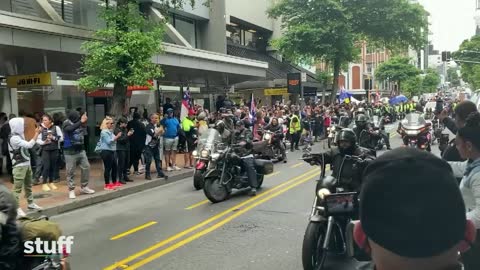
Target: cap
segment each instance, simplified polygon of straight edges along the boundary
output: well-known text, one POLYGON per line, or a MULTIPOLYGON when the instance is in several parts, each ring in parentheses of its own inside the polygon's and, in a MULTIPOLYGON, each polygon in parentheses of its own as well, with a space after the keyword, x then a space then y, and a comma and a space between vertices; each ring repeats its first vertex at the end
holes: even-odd
POLYGON ((171 108, 169 108, 168 110, 167 108, 167 113, 169 113, 175 111, 171 108))
POLYGON ((466 227, 466 208, 458 184, 448 163, 427 152, 409 148, 399 148, 382 155, 368 166, 364 173, 364 182, 360 196, 360 219, 364 230, 369 239, 386 249, 402 257, 417 258, 424 258, 436 256, 452 248, 464 239, 466 227))

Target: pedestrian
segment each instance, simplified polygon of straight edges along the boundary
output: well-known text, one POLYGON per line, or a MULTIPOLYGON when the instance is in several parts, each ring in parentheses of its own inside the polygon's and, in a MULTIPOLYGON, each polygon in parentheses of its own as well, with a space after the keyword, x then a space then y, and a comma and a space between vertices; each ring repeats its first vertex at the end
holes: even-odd
POLYGON ((135 175, 141 175, 139 168, 139 161, 141 160, 145 145, 146 135, 146 128, 144 124, 140 121, 142 116, 136 111, 133 115, 133 119, 129 122, 127 126, 127 130, 133 130, 133 135, 129 137, 130 141, 130 163, 128 171, 129 171, 131 166, 133 166, 135 175))
POLYGON ((186 149, 184 155, 184 168, 187 169, 192 169, 194 165, 193 155, 192 154, 194 150, 196 147, 197 130, 195 120, 195 113, 191 112, 190 112, 187 117, 184 118, 182 122, 182 128, 186 138, 186 149))
POLYGON ((64 151, 66 166, 67 183, 69 191, 69 199, 76 199, 74 178, 76 168, 79 164, 81 171, 81 194, 92 194, 96 192, 88 187, 90 174, 90 165, 85 150, 85 143, 86 125, 88 118, 85 112, 81 117, 78 111, 71 111, 68 115, 68 119, 63 123, 64 145, 64 151))
POLYGON ((300 140, 301 130, 302 132, 301 124, 300 120, 298 116, 299 112, 297 110, 292 116, 290 122, 289 131, 291 138, 291 152, 294 152, 294 150, 299 150, 299 146, 298 145, 300 140))
POLYGON ((171 171, 176 170, 176 171, 181 170, 176 164, 176 154, 178 149, 179 137, 179 132, 181 129, 178 119, 174 117, 174 110, 170 108, 167 111, 167 117, 161 120, 161 124, 165 131, 163 135, 164 141, 164 147, 167 166, 167 171, 171 171))
MULTIPOLYGON (((35 124, 34 119, 28 118, 14 118, 9 121, 9 123, 11 130, 11 134, 8 141, 10 154, 12 162, 12 170, 14 182, 13 190, 18 206, 19 204, 19 196, 24 188, 25 198, 28 203, 28 209, 35 210, 41 210, 42 208, 35 203, 32 191, 32 181, 33 173, 30 162, 30 153, 28 150, 33 148, 41 132, 41 127, 35 128, 35 124), (33 137, 31 134, 33 130, 33 137)), ((25 216, 25 213, 19 206, 17 212, 19 216, 25 216)))
POLYGON ((117 161, 118 167, 118 176, 120 184, 126 184, 126 182, 133 182, 129 178, 127 172, 129 168, 130 146, 130 138, 134 133, 133 129, 127 131, 127 120, 125 117, 121 117, 118 121, 114 134, 116 136, 119 134, 121 134, 117 141, 116 150, 117 161))
POLYGON ((451 168, 446 162, 428 152, 410 148, 399 148, 384 154, 371 163, 366 169, 363 175, 363 184, 359 200, 360 222, 356 223, 353 235, 358 246, 371 256, 373 266, 367 269, 388 270, 461 270, 462 266, 459 260, 459 253, 465 253, 476 238, 475 226, 465 215, 466 207, 451 168))
MULTIPOLYGON (((460 188, 468 210, 467 214, 467 218, 473 221, 477 230, 478 235, 480 235, 480 112, 472 112, 467 118, 463 127, 459 128, 455 139, 457 148, 461 158, 468 160, 464 162, 449 162, 453 169, 457 177, 462 177, 460 184, 460 188)), ((465 253, 462 259, 465 265, 466 270, 480 269, 480 237, 479 237, 474 244, 472 249, 465 253)))
POLYGON ((103 161, 104 165, 104 179, 105 183, 104 190, 114 190, 123 185, 118 181, 117 174, 118 170, 116 152, 116 146, 118 139, 122 136, 122 132, 120 132, 116 135, 113 134, 114 127, 113 124, 113 119, 110 117, 106 117, 102 122, 100 128, 101 132, 97 150, 100 150, 100 155, 103 161))
POLYGON ((159 120, 159 114, 152 114, 150 117, 150 123, 146 127, 146 132, 147 134, 145 142, 145 149, 144 153, 145 157, 145 180, 152 180, 150 170, 151 172, 151 164, 153 158, 157 172, 157 178, 161 178, 168 179, 168 177, 164 174, 161 166, 162 162, 160 158, 160 137, 165 133, 163 126, 160 125, 159 120))
POLYGON ((55 177, 55 173, 58 169, 59 142, 63 141, 63 134, 60 128, 53 123, 53 119, 50 115, 46 114, 42 116, 41 132, 41 136, 37 139, 37 143, 41 148, 41 154, 43 171, 42 172, 43 183, 42 190, 46 192, 53 190, 57 190, 56 185, 52 182, 56 179, 55 177))

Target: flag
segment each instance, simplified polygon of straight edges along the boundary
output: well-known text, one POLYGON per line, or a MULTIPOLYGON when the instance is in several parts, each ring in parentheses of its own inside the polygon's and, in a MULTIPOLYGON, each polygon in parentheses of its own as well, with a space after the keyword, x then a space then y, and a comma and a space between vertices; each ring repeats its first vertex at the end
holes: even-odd
POLYGON ((189 87, 187 87, 186 91, 183 92, 182 102, 181 109, 180 119, 182 120, 186 117, 187 117, 189 113, 195 114, 193 107, 191 103, 191 97, 189 87))
POLYGON ((346 103, 346 104, 350 103, 350 101, 353 95, 350 93, 342 86, 342 88, 340 90, 338 98, 339 99, 339 103, 346 103))
POLYGON ((252 124, 256 123, 255 122, 256 114, 256 106, 253 93, 252 93, 250 105, 249 119, 252 124))

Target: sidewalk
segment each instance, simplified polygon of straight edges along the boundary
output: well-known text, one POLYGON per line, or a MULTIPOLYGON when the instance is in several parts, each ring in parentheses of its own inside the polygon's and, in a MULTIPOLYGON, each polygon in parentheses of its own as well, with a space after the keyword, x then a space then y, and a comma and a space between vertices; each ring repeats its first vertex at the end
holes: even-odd
MULTIPOLYGON (((88 195, 80 194, 80 179, 81 173, 78 168, 75 174, 76 191, 77 199, 68 199, 68 189, 66 182, 65 170, 60 170, 60 182, 55 184, 58 188, 58 190, 46 192, 42 191, 42 184, 33 186, 33 191, 35 202, 45 210, 39 211, 30 211, 26 212, 30 216, 44 215, 51 216, 56 215, 102 202, 125 196, 169 183, 193 176, 193 169, 183 169, 184 163, 183 154, 177 156, 177 164, 182 170, 178 171, 168 172, 164 169, 165 174, 169 176, 168 180, 155 179, 156 171, 153 161, 151 170, 152 180, 147 181, 144 174, 137 176, 132 174, 128 177, 135 182, 129 182, 122 187, 114 191, 104 191, 103 168, 103 164, 101 160, 90 160, 91 169, 90 170, 90 180, 89 187, 95 190, 96 194, 88 195)), ((0 179, 9 189, 13 189, 8 175, 1 175, 0 179)), ((27 203, 22 193, 20 200, 20 205, 25 212, 27 210, 27 203)))

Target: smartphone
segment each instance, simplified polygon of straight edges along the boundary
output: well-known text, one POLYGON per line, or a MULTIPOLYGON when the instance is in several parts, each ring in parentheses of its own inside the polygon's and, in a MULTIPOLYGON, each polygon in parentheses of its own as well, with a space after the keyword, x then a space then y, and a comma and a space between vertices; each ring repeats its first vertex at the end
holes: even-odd
POLYGON ((130 132, 134 133, 134 129, 133 128, 129 130, 130 132))

